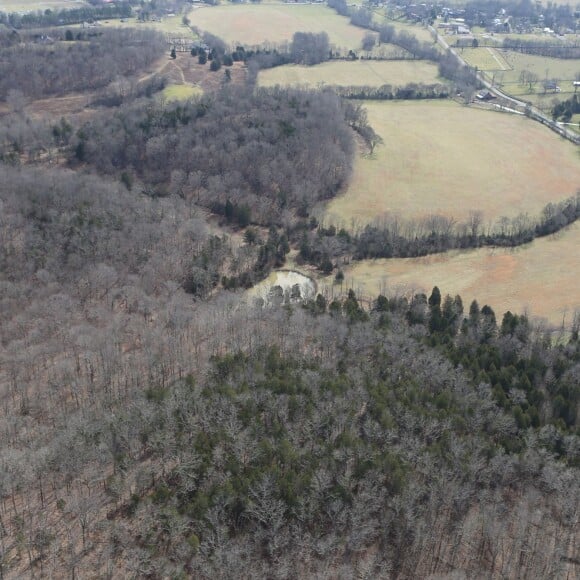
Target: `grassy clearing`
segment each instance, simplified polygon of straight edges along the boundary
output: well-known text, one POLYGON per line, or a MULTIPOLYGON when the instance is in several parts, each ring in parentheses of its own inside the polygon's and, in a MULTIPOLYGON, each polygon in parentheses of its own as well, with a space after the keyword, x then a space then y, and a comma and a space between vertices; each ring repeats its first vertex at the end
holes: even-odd
POLYGON ((473 299, 477 299, 480 305, 489 304, 500 318, 508 310, 515 312, 529 311, 531 315, 546 318, 551 324, 560 325, 564 316, 568 324, 572 319, 573 311, 580 308, 580 252, 580 223, 574 225, 555 236, 536 240, 531 244, 514 250, 502 249, 486 249, 434 255, 425 258, 382 260, 359 262, 345 270, 346 283, 362 295, 375 296, 380 292, 399 295, 416 291, 430 292, 436 284, 444 294, 461 294, 466 310, 473 299))
POLYGON ((380 86, 386 84, 394 86, 403 86, 412 82, 429 84, 439 82, 437 65, 424 61, 334 61, 311 67, 292 65, 284 66, 262 71, 259 76, 259 84, 263 86, 286 85, 304 85, 315 87, 321 84, 340 86, 356 85, 361 86, 380 86))
POLYGON ((203 94, 203 90, 197 86, 186 84, 181 85, 169 85, 161 92, 161 96, 168 101, 184 101, 190 98, 203 94))
POLYGON ((136 18, 128 18, 123 22, 119 19, 113 19, 106 21, 99 21, 104 26, 123 28, 137 28, 146 27, 154 29, 164 33, 185 38, 198 38, 189 27, 183 24, 182 16, 177 15, 175 16, 166 17, 159 21, 148 21, 144 22, 140 21, 136 18))
MULTIPOLYGON (((503 82, 508 83, 519 83, 521 72, 526 70, 534 73, 538 75, 540 82, 536 87, 536 91, 542 91, 541 81, 547 78, 551 79, 553 78, 561 80, 563 84, 565 79, 571 83, 574 79, 576 73, 580 72, 580 63, 574 59, 558 59, 532 55, 528 55, 504 50, 498 50, 505 60, 510 66, 510 70, 503 73, 503 82)), ((522 87, 522 90, 527 90, 527 87, 522 87)))
POLYGON ((377 147, 373 158, 358 156, 347 192, 328 203, 325 216, 327 220, 346 225, 370 223, 383 213, 396 213, 405 218, 416 218, 435 213, 465 219, 471 210, 481 210, 487 223, 503 216, 514 216, 522 212, 535 215, 550 201, 559 201, 575 193, 580 183, 580 157, 576 148, 539 124, 522 117, 464 107, 450 101, 439 102, 366 102, 369 122, 385 141, 384 145, 377 147))
POLYGON ((460 53, 464 60, 470 65, 477 68, 482 71, 503 71, 510 70, 510 66, 504 59, 502 54, 495 49, 486 47, 481 47, 479 48, 471 48, 460 50, 460 53))
POLYGON ((55 10, 66 8, 76 8, 84 6, 87 6, 87 2, 76 0, 7 0, 0 3, 0 11, 7 13, 21 13, 43 11, 48 9, 55 10))
POLYGON ((278 44, 291 40, 294 33, 298 31, 311 32, 327 31, 331 42, 336 48, 359 49, 366 31, 350 24, 347 18, 340 16, 328 7, 321 5, 280 5, 276 4, 260 5, 245 5, 207 7, 197 8, 190 12, 191 25, 212 33, 229 43, 238 43, 251 46, 266 43, 278 44))

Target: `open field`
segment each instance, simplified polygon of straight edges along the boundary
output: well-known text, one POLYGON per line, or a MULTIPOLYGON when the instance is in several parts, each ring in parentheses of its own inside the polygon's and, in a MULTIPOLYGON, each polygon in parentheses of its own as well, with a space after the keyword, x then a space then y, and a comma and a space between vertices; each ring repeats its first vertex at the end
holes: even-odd
POLYGON ((542 126, 523 117, 468 108, 449 101, 439 102, 367 102, 366 106, 370 123, 386 143, 377 147, 373 158, 358 156, 347 192, 328 203, 325 217, 329 221, 350 226, 353 220, 361 224, 371 222, 383 213, 396 213, 404 218, 416 218, 435 213, 448 215, 460 220, 466 218, 471 210, 481 210, 486 224, 502 216, 514 216, 522 212, 535 215, 549 202, 556 202, 576 193, 580 184, 580 161, 578 149, 542 126))
POLYGON ((289 85, 306 85, 315 87, 321 84, 340 86, 379 86, 387 84, 394 86, 403 86, 412 82, 429 84, 439 82, 437 65, 424 61, 368 61, 339 61, 329 62, 310 67, 295 65, 289 65, 270 69, 260 72, 259 79, 260 86, 289 85))
POLYGON ((479 48, 475 48, 459 49, 459 53, 464 60, 472 67, 476 67, 481 71, 494 71, 499 70, 501 71, 510 70, 510 66, 505 60, 500 52, 493 48, 485 47, 481 47, 479 48))
POLYGON ((185 38, 189 37, 193 38, 197 37, 189 27, 183 24, 182 16, 176 15, 174 16, 165 17, 158 21, 141 21, 136 18, 126 18, 123 23, 120 19, 113 19, 105 21, 100 21, 100 25, 120 28, 139 28, 144 27, 151 28, 157 31, 185 38))
MULTIPOLYGON (((502 49, 498 51, 510 66, 511 70, 503 72, 503 82, 510 82, 519 83, 521 72, 526 70, 534 73, 538 75, 540 81, 536 87, 536 92, 542 92, 541 81, 547 78, 550 79, 555 78, 564 82, 565 79, 570 81, 574 80, 576 73, 580 72, 580 61, 573 59, 558 59, 532 55, 528 55, 502 49)), ((525 91, 528 87, 521 87, 525 91)))
POLYGON ((310 32, 327 31, 331 44, 338 48, 359 49, 366 31, 350 24, 347 18, 340 16, 328 7, 321 5, 289 5, 267 4, 264 5, 238 5, 196 8, 189 13, 191 25, 214 34, 231 44, 239 43, 250 46, 265 43, 277 44, 290 41, 296 31, 310 32))
POLYGON ((430 43, 434 43, 434 39, 428 29, 422 26, 408 23, 403 21, 397 20, 393 20, 385 18, 383 21, 385 24, 393 26, 398 32, 406 32, 413 35, 420 41, 430 43))
POLYGON ((345 269, 346 283, 361 295, 374 296, 384 291, 391 295, 417 291, 430 292, 433 286, 437 284, 443 294, 461 294, 466 311, 472 300, 477 299, 480 305, 487 303, 494 309, 499 320, 507 310, 520 313, 527 309, 532 316, 546 318, 551 324, 560 325, 564 316, 569 325, 575 309, 580 309, 580 224, 576 223, 555 236, 538 239, 526 246, 514 249, 483 249, 434 255, 423 258, 364 261, 345 269))
POLYGON ((52 10, 67 8, 76 8, 84 6, 87 6, 87 2, 76 0, 3 0, 0 4, 0 12, 10 13, 15 12, 20 13, 42 11, 49 9, 52 10))

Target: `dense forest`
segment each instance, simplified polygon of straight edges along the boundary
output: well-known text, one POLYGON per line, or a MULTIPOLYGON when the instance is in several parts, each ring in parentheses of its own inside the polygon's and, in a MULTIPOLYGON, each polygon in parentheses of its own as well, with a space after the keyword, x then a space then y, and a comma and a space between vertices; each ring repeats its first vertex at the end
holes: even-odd
MULTIPOLYGON (((11 76, 35 50, 42 67, 0 93, 8 106, 0 117, 0 577, 273 578, 567 577, 578 573, 580 433, 580 319, 555 334, 520 313, 495 313, 492 305, 464 304, 460 296, 446 296, 444 288, 407 296, 381 295, 364 301, 351 290, 271 309, 244 291, 293 257, 329 273, 347 259, 381 255, 420 255, 453 247, 521 243, 564 227, 579 217, 578 197, 551 205, 536 219, 505 220, 486 232, 476 211, 465 225, 435 217, 406 224, 390 218, 353 233, 316 220, 316 206, 337 194, 348 181, 356 150, 381 146, 359 101, 350 102, 333 92, 224 86, 180 104, 150 95, 163 86, 163 79, 123 81, 126 75, 149 75, 146 66, 163 53, 158 35, 115 31, 43 44, 32 34, 19 31, 2 36, 0 66, 11 76), (81 115, 30 115, 26 100, 79 90, 100 91, 81 115), (112 50, 126 43, 129 56, 145 41, 150 47, 130 63, 119 57, 113 77, 104 73, 112 50), (93 85, 78 84, 74 73, 95 76, 93 85), (66 64, 70 69, 58 86, 50 80, 66 64)), ((317 52, 325 38, 297 38, 317 52)), ((220 40, 208 38, 219 54, 220 40)))
POLYGON ((147 68, 160 54, 164 47, 163 37, 154 31, 129 29, 123 30, 91 29, 75 31, 61 29, 25 32, 9 31, 0 29, 0 100, 5 100, 9 92, 16 92, 13 101, 25 98, 35 99, 77 91, 85 91, 104 87, 120 77, 130 77, 147 68))

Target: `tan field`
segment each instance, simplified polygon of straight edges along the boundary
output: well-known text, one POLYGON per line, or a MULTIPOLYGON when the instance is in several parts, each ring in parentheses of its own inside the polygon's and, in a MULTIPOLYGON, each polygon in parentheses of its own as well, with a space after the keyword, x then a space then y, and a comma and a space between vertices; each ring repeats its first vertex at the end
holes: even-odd
POLYGON ((329 203, 326 209, 325 219, 346 227, 368 223, 387 213, 395 213, 404 218, 417 218, 440 213, 463 221, 473 210, 482 211, 484 223, 494 222, 501 216, 513 217, 521 213, 538 214, 547 203, 560 201, 576 193, 580 185, 580 155, 578 149, 552 132, 525 117, 469 108, 450 101, 424 102, 366 102, 370 124, 384 140, 384 145, 378 146, 372 158, 360 154, 356 160, 352 179, 346 192, 329 203))
POLYGON ((481 307, 486 303, 492 307, 499 319, 508 310, 517 313, 528 311, 532 316, 545 318, 553 325, 561 325, 563 318, 570 324, 575 309, 580 309, 580 224, 576 223, 557 235, 538 239, 528 245, 514 249, 483 249, 434 255, 423 258, 366 261, 357 263, 345 270, 346 283, 361 295, 373 297, 384 291, 393 296, 420 291, 429 292, 436 284, 443 294, 461 294, 466 310, 473 299, 477 299, 481 307))
POLYGON ((321 5, 285 5, 281 4, 253 5, 244 5, 205 7, 194 9, 189 15, 191 25, 212 33, 229 43, 239 43, 250 46, 265 43, 277 44, 290 41, 295 32, 327 32, 331 42, 336 48, 359 49, 366 31, 351 25, 347 18, 340 16, 328 7, 321 5))
POLYGON ((32 12, 48 10, 56 10, 66 8, 77 8, 87 6, 89 3, 79 0, 8 0, 0 2, 0 12, 10 13, 15 12, 19 13, 32 12))
POLYGON ((261 86, 294 85, 316 87, 321 84, 336 86, 380 86, 386 84, 394 86, 403 86, 413 82, 418 83, 431 84, 439 82, 437 65, 423 61, 372 61, 333 61, 310 67, 295 65, 289 65, 261 71, 258 79, 261 86))

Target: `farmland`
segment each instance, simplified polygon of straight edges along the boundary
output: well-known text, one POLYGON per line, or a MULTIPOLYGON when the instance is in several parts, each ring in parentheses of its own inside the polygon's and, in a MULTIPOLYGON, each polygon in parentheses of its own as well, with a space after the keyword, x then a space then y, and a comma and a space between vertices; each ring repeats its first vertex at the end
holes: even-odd
POLYGON ((368 116, 372 126, 384 138, 384 145, 377 147, 372 158, 360 154, 356 161, 353 176, 346 192, 328 204, 325 219, 347 226, 371 222, 383 213, 396 213, 405 218, 419 218, 434 212, 462 220, 473 210, 482 211, 486 224, 503 216, 512 217, 522 212, 535 215, 549 202, 556 202, 576 193, 580 179, 580 166, 577 149, 540 125, 523 118, 463 107, 451 102, 406 102, 392 103, 366 102, 368 116))
POLYGON ((345 270, 347 284, 352 283, 358 293, 374 296, 383 291, 399 295, 415 291, 429 292, 435 284, 443 293, 460 294, 467 306, 474 298, 482 305, 486 303, 491 305, 500 316, 506 311, 519 312, 529 310, 532 315, 545 318, 554 325, 560 324, 565 314, 566 323, 570 323, 574 309, 580 308, 580 253, 580 224, 575 224, 558 235, 547 238, 541 238, 526 246, 514 250, 506 249, 484 249, 449 253, 413 259, 378 260, 359 263, 345 270))
POLYGON ((291 65, 269 69, 261 72, 259 76, 259 82, 261 86, 288 85, 303 85, 315 87, 321 84, 340 86, 355 85, 380 86, 386 84, 394 86, 402 86, 413 82, 434 83, 438 82, 438 70, 435 64, 424 61, 364 61, 329 62, 311 67, 291 65))
POLYGON ((108 21, 102 21, 101 24, 105 26, 124 28, 139 28, 144 27, 151 28, 160 32, 174 36, 178 35, 183 38, 190 37, 194 38, 196 36, 188 26, 184 25, 181 16, 174 15, 157 20, 141 21, 136 18, 118 19, 112 19, 108 21))
POLYGON ((488 47, 482 47, 478 48, 471 48, 460 50, 461 57, 472 67, 476 67, 481 71, 503 71, 510 70, 510 66, 505 60, 501 52, 496 49, 488 47))
POLYGON ((189 15, 191 25, 203 31, 209 31, 231 44, 239 43, 252 46, 267 43, 277 44, 290 41, 295 32, 327 32, 332 45, 339 49, 359 49, 366 31, 351 25, 347 18, 338 15, 328 7, 320 5, 241 5, 195 8, 189 15))
POLYGON ((1 2, 0 6, 0 11, 9 13, 14 12, 22 13, 27 12, 32 12, 48 10, 53 10, 67 8, 76 8, 84 6, 87 6, 87 2, 76 0, 9 0, 1 2))

